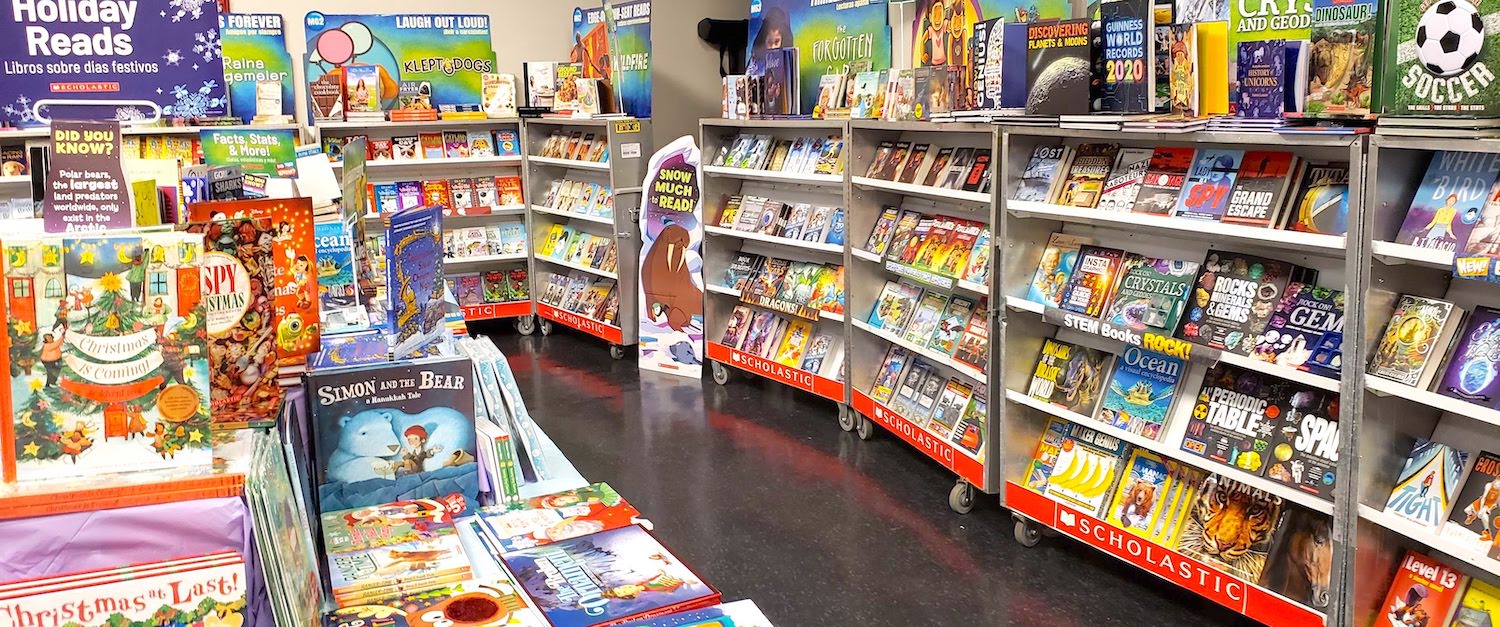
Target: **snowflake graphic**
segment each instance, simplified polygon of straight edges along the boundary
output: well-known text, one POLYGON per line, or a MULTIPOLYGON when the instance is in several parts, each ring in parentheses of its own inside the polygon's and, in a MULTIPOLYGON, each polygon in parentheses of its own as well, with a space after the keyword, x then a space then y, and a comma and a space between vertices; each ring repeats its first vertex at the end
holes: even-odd
POLYGON ((217 29, 208 29, 201 33, 195 33, 194 37, 197 42, 193 48, 194 52, 202 55, 204 61, 211 61, 222 56, 222 49, 217 29))
POLYGON ((116 107, 115 114, 115 119, 122 122, 134 121, 147 119, 147 116, 138 108, 130 106, 116 107))
POLYGON ((180 50, 168 49, 166 53, 162 57, 168 66, 178 66, 184 57, 182 55, 180 50))
POLYGON ((33 111, 32 100, 24 95, 19 95, 13 104, 4 105, 1 109, 6 117, 19 125, 33 124, 39 122, 35 111, 33 111))
POLYGON ((195 117, 207 115, 211 112, 221 110, 225 103, 223 97, 215 97, 211 96, 218 85, 216 81, 205 81, 202 86, 195 91, 189 90, 186 85, 177 85, 172 88, 172 97, 177 100, 173 103, 162 108, 165 115, 176 117, 195 117))
POLYGON ((172 18, 173 22, 180 22, 184 17, 188 17, 193 20, 201 19, 204 6, 215 0, 170 0, 169 6, 176 10, 172 14, 172 18))

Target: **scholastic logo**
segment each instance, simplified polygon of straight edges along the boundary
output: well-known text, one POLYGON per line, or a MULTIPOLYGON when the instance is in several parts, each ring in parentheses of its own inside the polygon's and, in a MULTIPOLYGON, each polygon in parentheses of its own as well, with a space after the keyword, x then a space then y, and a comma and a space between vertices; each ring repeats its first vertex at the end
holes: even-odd
POLYGON ((1246 586, 1243 582, 1113 526, 1105 524, 1090 517, 1059 508, 1057 519, 1059 529, 1081 539, 1098 548, 1137 565, 1208 597, 1232 601, 1241 606, 1245 603, 1246 586))
POLYGON ((731 354, 731 362, 738 367, 763 374, 770 377, 809 391, 813 386, 814 379, 812 374, 802 370, 788 367, 781 364, 736 351, 731 354))
POLYGON ((884 424, 891 430, 945 464, 951 467, 954 461, 954 454, 953 449, 934 437, 927 431, 919 428, 894 412, 877 403, 874 407, 875 418, 884 424))

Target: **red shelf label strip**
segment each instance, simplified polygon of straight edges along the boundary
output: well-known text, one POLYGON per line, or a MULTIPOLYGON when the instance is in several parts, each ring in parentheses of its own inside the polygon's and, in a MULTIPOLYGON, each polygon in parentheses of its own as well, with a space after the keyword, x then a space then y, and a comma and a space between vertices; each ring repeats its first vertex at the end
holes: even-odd
POLYGON ((853 407, 857 412, 874 421, 977 487, 984 488, 984 465, 930 432, 917 426, 894 411, 856 389, 852 393, 853 407))
POLYGON ((525 316, 531 314, 531 304, 526 301, 509 303, 498 303, 464 306, 460 309, 466 321, 478 321, 525 316))
POLYGON ((723 344, 707 342, 707 354, 710 359, 762 376, 800 390, 806 391, 831 400, 842 402, 844 397, 844 387, 841 383, 795 368, 740 351, 723 344))
POLYGON ((620 328, 570 312, 547 305, 538 303, 538 314, 542 317, 605 340, 614 344, 623 344, 623 333, 620 328))

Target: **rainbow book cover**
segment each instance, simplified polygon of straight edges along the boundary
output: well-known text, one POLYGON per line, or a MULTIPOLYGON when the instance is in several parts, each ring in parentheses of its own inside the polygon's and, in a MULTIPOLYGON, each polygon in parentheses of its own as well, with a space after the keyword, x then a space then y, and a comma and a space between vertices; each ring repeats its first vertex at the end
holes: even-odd
POLYGON ((1464 474, 1468 453, 1437 442, 1419 438, 1405 462, 1384 511, 1414 522, 1430 530, 1436 530, 1445 518, 1458 493, 1464 474))
POLYGON ((582 627, 616 624, 710 606, 719 603, 720 593, 704 582, 643 528, 633 525, 533 548, 516 551, 502 556, 504 564, 554 627, 582 627))

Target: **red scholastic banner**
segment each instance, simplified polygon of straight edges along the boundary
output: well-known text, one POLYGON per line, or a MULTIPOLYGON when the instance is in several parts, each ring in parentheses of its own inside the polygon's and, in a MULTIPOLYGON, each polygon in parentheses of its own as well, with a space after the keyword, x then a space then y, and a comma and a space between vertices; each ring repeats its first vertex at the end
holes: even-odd
POLYGON ((620 328, 571 312, 563 310, 545 304, 537 303, 538 315, 544 318, 608 341, 614 344, 623 344, 623 334, 620 328))
POLYGON ((471 322, 476 321, 519 317, 529 315, 531 311, 531 304, 526 301, 508 303, 497 303, 463 306, 461 309, 464 319, 471 322))
POLYGON ((1213 568, 1203 563, 1161 546, 1048 498, 1014 482, 1007 482, 1005 506, 1043 524, 1139 568, 1262 623, 1290 627, 1321 627, 1325 622, 1323 615, 1285 598, 1213 568))
POLYGON ((707 346, 707 355, 709 359, 747 371, 804 391, 842 403, 844 396, 844 387, 841 383, 795 368, 740 351, 719 343, 709 342, 707 346))
POLYGON ((917 426, 897 413, 857 389, 852 394, 854 410, 879 424, 975 486, 984 487, 984 467, 982 463, 930 432, 917 426))

